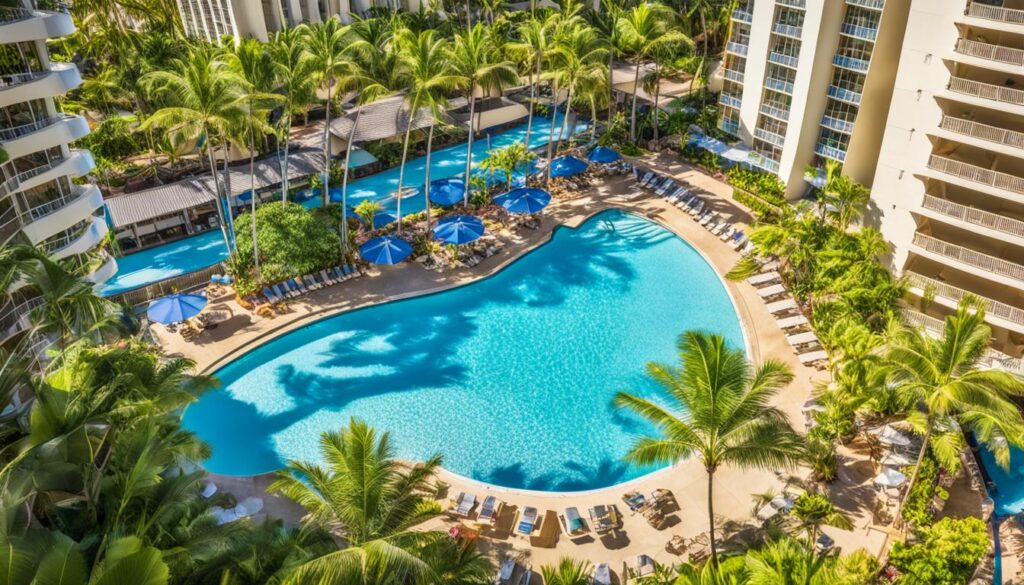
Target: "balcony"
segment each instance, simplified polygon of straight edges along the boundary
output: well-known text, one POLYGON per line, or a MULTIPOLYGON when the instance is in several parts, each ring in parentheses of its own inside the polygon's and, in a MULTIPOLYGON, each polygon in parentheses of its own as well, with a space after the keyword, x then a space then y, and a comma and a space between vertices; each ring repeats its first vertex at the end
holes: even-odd
POLYGON ((819 142, 815 148, 815 153, 823 157, 835 160, 839 162, 844 162, 847 154, 845 150, 841 148, 824 144, 819 142))
POLYGON ((1024 50, 1014 48, 991 44, 960 38, 957 42, 955 51, 960 54, 1017 66, 1024 66, 1024 50))
MULTIPOLYGON (((0 7, 0 37, 7 43, 13 43, 33 41, 62 37, 73 33, 75 29, 73 21, 67 7, 61 3, 53 2, 37 2, 32 3, 34 8, 12 7, 0 7)), ((15 0, 14 5, 21 3, 15 0)))
POLYGON ((847 5, 856 6, 867 9, 876 10, 883 10, 884 8, 885 0, 846 0, 847 5))
POLYGON ((744 73, 742 72, 730 69, 726 69, 724 72, 724 78, 738 83, 743 83, 744 79, 744 73))
POLYGON ((754 132, 755 137, 773 145, 781 147, 784 145, 785 140, 784 136, 775 133, 763 128, 756 128, 754 132))
POLYGON ((726 50, 727 52, 741 56, 746 56, 748 52, 748 45, 733 41, 729 41, 726 46, 726 50))
POLYGON ((775 23, 773 26, 773 32, 791 38, 800 39, 802 34, 802 27, 780 23, 775 23))
POLYGON ((1008 87, 990 84, 957 77, 952 77, 948 87, 950 91, 1005 103, 1020 105, 1024 105, 1024 90, 1015 89, 1008 87))
POLYGON ((792 8, 802 9, 806 9, 806 0, 777 0, 777 4, 781 6, 786 6, 792 8))
POLYGON ((14 75, 0 76, 0 107, 5 107, 14 104, 49 97, 63 95, 82 84, 82 79, 76 66, 72 63, 51 62, 49 71, 28 72, 14 75))
POLYGON ((751 159, 751 164, 769 172, 777 174, 780 169, 780 163, 758 153, 757 157, 751 159))
POLYGON ((768 57, 768 61, 772 63, 795 69, 798 67, 799 59, 798 57, 776 52, 771 52, 768 57))
POLYGON ((746 10, 740 9, 735 9, 732 14, 732 19, 735 21, 748 24, 752 24, 752 13, 746 10))
POLYGON ((1024 266, 962 246, 955 245, 922 233, 916 233, 913 240, 913 244, 926 251, 960 263, 969 267, 979 269, 985 272, 1015 280, 1024 283, 1024 266))
POLYGON ((68 229, 103 206, 102 194, 95 185, 76 185, 70 192, 60 195, 52 200, 28 210, 21 215, 22 230, 32 243, 37 243, 43 241, 52 236, 68 229))
POLYGON ((61 176, 83 176, 95 168, 95 162, 89 150, 71 150, 69 156, 54 159, 37 167, 25 171, 7 180, 3 186, 11 191, 18 189, 22 190, 34 187, 61 176))
POLYGON ((837 86, 831 85, 828 90, 828 95, 838 100, 854 105, 860 105, 862 94, 858 92, 837 86))
POLYGON ((840 29, 842 34, 861 40, 872 42, 876 40, 878 32, 877 25, 873 26, 865 26, 852 23, 844 23, 840 29))
POLYGON ((727 93, 724 92, 720 94, 719 102, 723 105, 739 109, 741 107, 742 101, 741 96, 727 93))
POLYGON ((739 122, 723 118, 720 122, 720 129, 725 132, 734 136, 739 136, 739 132, 740 126, 739 122))
POLYGON ((826 115, 822 117, 821 125, 830 129, 847 134, 852 134, 854 127, 854 122, 841 119, 826 115))
MULTIPOLYGON (((1024 359, 1012 357, 991 347, 983 357, 983 361, 987 367, 1005 371, 1024 377, 1024 359)), ((941 319, 907 308, 902 308, 900 312, 905 321, 909 325, 923 328, 930 334, 936 337, 943 335, 945 322, 941 319)))
POLYGON ((789 109, 771 105, 772 104, 761 104, 761 113, 765 115, 785 122, 789 120, 789 109))
POLYGON ((790 95, 793 95, 793 83, 774 78, 769 77, 765 79, 764 86, 769 89, 790 95))
POLYGON ((40 247, 47 253, 58 259, 79 254, 83 254, 96 247, 102 242, 108 231, 108 226, 104 216, 93 216, 86 224, 84 228, 72 230, 58 238, 52 238, 42 243, 40 247))
POLYGON ((1004 234, 1024 239, 1024 221, 1010 217, 959 204, 948 200, 925 194, 921 207, 950 218, 956 219, 976 227, 986 228, 1004 234))
POLYGON ((833 64, 837 67, 861 73, 867 73, 869 66, 869 61, 837 54, 833 59, 833 64))
POLYGON ((970 182, 990 186, 1024 196, 1024 178, 984 168, 937 155, 931 155, 927 167, 936 171, 961 178, 970 182))
POLYGON ((30 317, 31 311, 43 303, 42 297, 34 297, 17 303, 7 300, 0 308, 0 342, 4 341, 16 334, 27 329, 30 325, 30 317))
POLYGON ((968 3, 967 16, 983 19, 1013 24, 1019 24, 1024 25, 1024 10, 998 7, 972 1, 968 3))
POLYGON ((16 158, 44 150, 57 145, 70 143, 83 137, 89 133, 89 125, 83 117, 74 115, 60 114, 59 115, 39 120, 11 128, 0 129, 0 141, 11 159, 16 158))
POLYGON ((1010 130, 950 116, 944 115, 939 127, 948 131, 1011 147, 1024 149, 1024 132, 1010 130))
POLYGON ((936 297, 941 297, 950 300, 951 308, 955 308, 961 300, 970 295, 984 302, 987 316, 999 318, 1018 325, 1024 325, 1024 310, 1005 303, 982 297, 968 291, 941 281, 911 272, 906 275, 910 286, 921 291, 933 291, 936 297))

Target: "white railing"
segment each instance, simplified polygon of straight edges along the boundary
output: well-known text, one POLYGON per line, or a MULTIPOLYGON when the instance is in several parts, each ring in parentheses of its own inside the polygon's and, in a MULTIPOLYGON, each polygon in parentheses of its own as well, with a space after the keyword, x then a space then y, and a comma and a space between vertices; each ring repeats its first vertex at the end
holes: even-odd
POLYGON ((960 118, 944 115, 939 127, 963 135, 965 135, 1018 148, 1024 148, 1024 132, 1009 130, 960 118))
POLYGON ((961 54, 1019 66, 1024 66, 1024 50, 960 38, 956 44, 956 52, 961 54))
POLYGON ((737 9, 733 11, 732 16, 733 20, 744 23, 748 24, 752 24, 752 13, 746 10, 742 9, 737 9))
MULTIPOLYGON (((902 308, 900 312, 906 324, 912 326, 922 328, 929 333, 937 337, 943 335, 945 324, 943 320, 924 314, 909 308, 902 308)), ((1012 357, 990 347, 983 357, 988 367, 1003 370, 1024 377, 1024 359, 1012 357)))
POLYGON ((841 33, 861 40, 872 41, 872 42, 876 40, 879 28, 875 27, 862 26, 851 23, 844 23, 841 28, 841 33))
POLYGON ((12 192, 20 183, 46 172, 67 161, 69 157, 62 157, 52 159, 48 162, 41 165, 20 173, 6 180, 4 185, 9 187, 12 192))
POLYGON ((780 23, 775 23, 773 27, 773 31, 778 34, 796 39, 800 39, 802 34, 802 27, 780 23))
POLYGON ((1008 87, 984 83, 957 77, 952 77, 949 84, 949 89, 954 92, 965 94, 1012 104, 1024 105, 1024 90, 1015 89, 1008 87))
POLYGON ((805 9, 806 7, 806 0, 777 0, 778 5, 787 6, 792 8, 805 9))
POLYGON ((852 57, 836 54, 833 59, 833 64, 838 67, 858 72, 864 73, 868 71, 869 67, 869 61, 852 57))
POLYGON ((743 56, 746 56, 748 52, 748 45, 744 44, 734 41, 729 41, 726 46, 726 50, 731 53, 743 56))
POLYGON ((937 155, 931 155, 927 166, 934 170, 966 179, 970 181, 992 186, 1024 195, 1024 178, 988 169, 937 155))
POLYGON ((13 205, 0 215, 0 245, 4 244, 18 233, 22 225, 18 220, 18 213, 13 205))
POLYGON ((76 117, 68 114, 60 114, 55 116, 38 120, 10 128, 6 128, 0 129, 0 141, 8 141, 44 128, 61 121, 76 117))
POLYGON ((63 193, 63 187, 58 187, 57 197, 37 206, 31 208, 22 214, 22 222, 27 223, 38 220, 54 212, 64 208, 69 204, 74 202, 84 195, 89 188, 76 185, 71 188, 69 193, 63 193))
POLYGON ((964 221, 974 225, 991 229, 1013 236, 1024 237, 1024 221, 978 209, 925 194, 922 204, 922 207, 939 213, 943 215, 964 221))
POLYGON ((18 332, 23 328, 29 314, 33 309, 41 305, 44 300, 40 297, 33 297, 16 304, 9 301, 0 309, 0 339, 5 339, 18 332))
POLYGON ((784 144, 785 140, 783 136, 765 129, 763 128, 756 128, 754 132, 754 136, 771 144, 782 147, 784 144))
POLYGON ((736 108, 741 108, 742 100, 740 96, 733 95, 722 92, 720 96, 719 102, 725 105, 736 108))
POLYGON ((826 115, 822 117, 821 126, 847 134, 852 134, 854 127, 854 122, 845 120, 826 115))
POLYGON ((821 143, 818 143, 815 148, 815 152, 821 156, 835 160, 840 162, 844 162, 847 155, 846 151, 841 148, 821 143))
POLYGON ((971 1, 966 12, 968 16, 984 19, 1004 22, 1016 24, 1024 24, 1024 10, 1018 9, 1012 9, 978 3, 971 1))
POLYGON ((774 118, 784 121, 788 121, 789 114, 789 110, 785 108, 779 107, 767 103, 763 103, 760 108, 761 113, 774 118))
POLYGON ((1024 310, 1005 303, 999 302, 946 283, 912 272, 907 272, 907 279, 911 285, 921 289, 933 291, 935 295, 950 299, 958 303, 965 297, 969 295, 976 297, 985 304, 987 314, 994 316, 1019 324, 1024 325, 1024 310))
POLYGON ((846 0, 847 4, 864 8, 876 10, 880 10, 884 9, 885 0, 846 0))
POLYGON ((724 72, 724 78, 739 83, 743 83, 744 79, 744 72, 738 71, 731 69, 726 69, 724 72))
POLYGON ((0 75, 0 91, 10 87, 16 86, 27 82, 34 81, 47 75, 51 72, 43 70, 44 71, 28 72, 5 75, 0 75))
POLYGON ((990 273, 1015 279, 1024 282, 1024 266, 971 249, 946 242, 922 233, 916 233, 913 240, 914 244, 928 251, 963 263, 990 273))

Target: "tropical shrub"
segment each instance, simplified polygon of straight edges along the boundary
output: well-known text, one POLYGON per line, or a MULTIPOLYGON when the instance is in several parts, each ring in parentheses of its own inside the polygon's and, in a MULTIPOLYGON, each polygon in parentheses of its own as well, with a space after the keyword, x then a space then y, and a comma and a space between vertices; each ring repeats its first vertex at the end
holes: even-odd
POLYGON ((785 185, 781 179, 772 173, 747 169, 735 165, 726 172, 728 182, 735 187, 756 195, 773 206, 786 206, 787 202, 784 197, 785 185))
POLYGON ((958 519, 946 517, 927 528, 918 530, 919 541, 912 545, 896 542, 888 560, 903 574, 897 582, 901 585, 962 585, 971 577, 977 564, 989 550, 988 528, 982 520, 972 517, 958 519))
POLYGON ((486 158, 480 162, 480 168, 486 171, 492 179, 498 174, 505 179, 506 187, 510 189, 514 173, 526 170, 530 162, 537 157, 520 141, 504 147, 492 149, 486 158))
POLYGON ((759 220, 770 220, 781 215, 782 211, 779 207, 762 199, 754 194, 738 188, 734 188, 732 194, 732 198, 755 213, 759 220))
POLYGON ((939 474, 939 466, 929 450, 922 462, 915 482, 906 498, 902 513, 904 520, 913 527, 923 528, 931 525, 933 521, 932 508, 932 503, 935 496, 939 474))
POLYGON ((373 227, 373 219, 375 215, 383 210, 383 206, 377 201, 369 199, 364 199, 354 208, 354 212, 366 226, 373 227))
MULTIPOLYGON (((256 240, 259 251, 259 269, 264 283, 277 282, 292 277, 304 275, 334 264, 339 260, 341 243, 336 224, 295 203, 275 201, 261 205, 256 212, 256 240)), ((254 255, 250 213, 245 212, 235 220, 237 246, 234 272, 239 291, 243 295, 253 291, 261 285, 255 278, 254 255)))
POLYGON ((839 557, 836 568, 835 580, 831 583, 835 585, 865 585, 874 582, 880 568, 880 564, 877 558, 865 549, 861 548, 848 555, 839 557))
POLYGON ((133 117, 108 117, 87 135, 76 142, 79 147, 89 149, 93 155, 99 159, 114 161, 142 153, 146 151, 145 143, 136 132, 137 120, 133 117))

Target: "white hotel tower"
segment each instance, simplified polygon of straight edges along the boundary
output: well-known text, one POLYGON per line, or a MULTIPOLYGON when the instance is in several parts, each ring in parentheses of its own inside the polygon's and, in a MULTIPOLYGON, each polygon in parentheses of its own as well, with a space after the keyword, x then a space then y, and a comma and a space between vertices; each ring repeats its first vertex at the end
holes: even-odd
MULTIPOLYGON (((88 134, 89 128, 83 117, 59 113, 53 100, 82 83, 76 65, 49 61, 46 40, 71 34, 75 29, 71 17, 59 2, 39 0, 18 0, 16 7, 0 6, 0 146, 9 159, 0 165, 0 247, 19 243, 32 245, 56 258, 91 253, 107 234, 102 195, 96 186, 79 180, 95 167, 89 151, 69 148, 69 143, 88 134)), ((27 326, 27 314, 39 301, 16 283, 10 292, 11 300, 0 302, 0 344, 27 326)), ((116 261, 105 253, 88 255, 89 279, 98 284, 108 279, 117 271, 116 261)))

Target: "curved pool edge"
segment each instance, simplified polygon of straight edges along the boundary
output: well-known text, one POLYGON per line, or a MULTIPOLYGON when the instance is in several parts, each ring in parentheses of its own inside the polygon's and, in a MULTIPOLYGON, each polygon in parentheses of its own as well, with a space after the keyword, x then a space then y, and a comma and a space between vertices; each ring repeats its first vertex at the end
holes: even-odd
MULTIPOLYGON (((601 213, 616 210, 650 221, 671 233, 699 255, 717 277, 733 308, 743 341, 744 349, 752 361, 760 356, 755 339, 748 330, 748 323, 752 322, 746 304, 740 302, 727 280, 707 253, 679 230, 656 216, 626 202, 596 201, 592 208, 581 214, 568 217, 566 221, 555 220, 555 225, 535 241, 520 248, 484 272, 470 275, 462 281, 391 295, 385 298, 353 306, 330 306, 309 313, 289 322, 267 330, 213 360, 200 370, 201 375, 210 375, 269 341, 329 318, 382 305, 440 293, 468 286, 498 275, 505 269, 551 242, 558 230, 565 228, 575 230, 601 213)), ((448 477, 463 485, 474 486, 491 492, 532 497, 548 497, 596 495, 614 490, 619 491, 669 473, 692 460, 685 459, 615 484, 586 490, 536 490, 504 486, 468 477, 442 466, 439 475, 448 477)), ((284 467, 253 474, 219 474, 210 472, 200 465, 204 470, 216 476, 238 478, 253 478, 275 474, 284 467)), ((418 461, 400 460, 408 466, 416 465, 418 461)))

